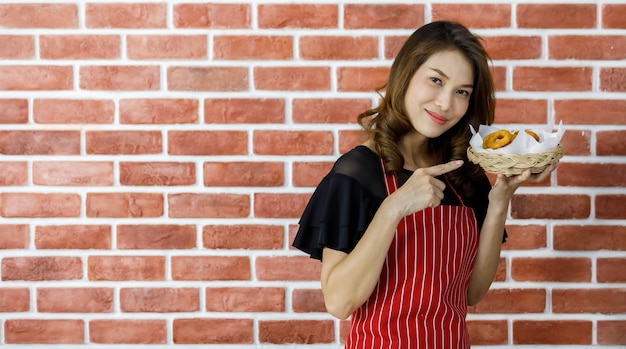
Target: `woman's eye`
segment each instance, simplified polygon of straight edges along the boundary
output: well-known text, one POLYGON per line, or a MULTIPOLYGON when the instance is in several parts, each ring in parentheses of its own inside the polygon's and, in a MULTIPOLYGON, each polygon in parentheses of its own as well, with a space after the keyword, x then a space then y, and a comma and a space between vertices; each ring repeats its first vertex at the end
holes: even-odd
POLYGON ((470 92, 469 92, 465 90, 458 90, 457 93, 463 96, 470 96, 470 92))
POLYGON ((439 78, 433 77, 431 77, 430 80, 434 83, 440 85, 442 82, 439 78))

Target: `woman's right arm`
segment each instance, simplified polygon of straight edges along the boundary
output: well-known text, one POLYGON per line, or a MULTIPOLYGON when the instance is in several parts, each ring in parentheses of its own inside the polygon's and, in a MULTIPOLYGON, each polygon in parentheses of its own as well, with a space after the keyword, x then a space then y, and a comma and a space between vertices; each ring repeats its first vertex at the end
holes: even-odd
POLYGON ((355 247, 349 254, 324 247, 322 259, 321 284, 327 310, 331 314, 337 318, 344 319, 348 317, 369 298, 377 283, 390 245, 395 234, 396 228, 401 218, 407 215, 421 210, 427 207, 434 207, 440 204, 445 184, 434 177, 444 174, 461 166, 462 162, 452 161, 448 163, 416 170, 405 184, 384 200, 360 240, 355 247))

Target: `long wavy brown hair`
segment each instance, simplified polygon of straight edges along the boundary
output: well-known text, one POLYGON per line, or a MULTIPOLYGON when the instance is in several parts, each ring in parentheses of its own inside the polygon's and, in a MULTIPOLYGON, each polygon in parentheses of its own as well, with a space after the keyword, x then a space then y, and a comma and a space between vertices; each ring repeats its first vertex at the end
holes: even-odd
POLYGON ((467 28, 458 23, 447 21, 436 21, 422 26, 409 37, 399 52, 391 67, 387 83, 375 91, 382 97, 379 106, 361 113, 358 117, 358 122, 369 133, 378 154, 384 160, 387 173, 396 173, 404 167, 404 160, 398 146, 401 137, 414 129, 410 122, 405 110, 404 99, 410 80, 419 67, 435 53, 447 50, 457 50, 467 57, 472 64, 474 73, 473 90, 466 113, 458 123, 439 137, 429 140, 429 148, 433 151, 440 162, 445 162, 455 159, 464 159, 464 165, 459 169, 448 174, 449 182, 467 198, 474 192, 474 184, 483 174, 482 169, 468 161, 466 152, 471 136, 469 124, 477 130, 479 125, 493 123, 495 106, 494 86, 489 64, 490 58, 477 35, 472 34, 467 28))

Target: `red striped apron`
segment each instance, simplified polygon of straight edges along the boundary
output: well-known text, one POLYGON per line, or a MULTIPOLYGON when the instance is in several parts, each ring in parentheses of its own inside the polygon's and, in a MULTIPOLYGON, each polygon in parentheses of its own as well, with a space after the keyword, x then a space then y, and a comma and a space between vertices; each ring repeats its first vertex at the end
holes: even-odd
MULTIPOLYGON (((465 206, 440 206, 428 208, 405 217, 400 221, 389 249, 377 286, 370 297, 352 316, 351 329, 344 347, 349 349, 380 348, 455 348, 469 348, 470 344, 465 321, 467 310, 466 290, 478 243, 478 231, 476 219, 472 209, 465 206)), ((384 175, 388 196, 399 188, 397 175, 384 175)), ((459 200, 463 204, 461 197, 455 192, 459 200)))

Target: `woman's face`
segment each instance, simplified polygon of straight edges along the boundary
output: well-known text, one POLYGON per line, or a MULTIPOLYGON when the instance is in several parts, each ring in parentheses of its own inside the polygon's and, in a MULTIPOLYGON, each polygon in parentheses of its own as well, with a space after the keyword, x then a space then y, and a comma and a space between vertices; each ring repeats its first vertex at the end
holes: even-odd
POLYGON ((456 50, 446 50, 434 54, 419 67, 411 79, 404 99, 405 109, 412 125, 417 132, 429 138, 436 138, 459 122, 468 109, 471 94, 473 90, 474 75, 471 63, 463 54, 456 50))

